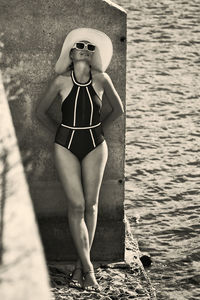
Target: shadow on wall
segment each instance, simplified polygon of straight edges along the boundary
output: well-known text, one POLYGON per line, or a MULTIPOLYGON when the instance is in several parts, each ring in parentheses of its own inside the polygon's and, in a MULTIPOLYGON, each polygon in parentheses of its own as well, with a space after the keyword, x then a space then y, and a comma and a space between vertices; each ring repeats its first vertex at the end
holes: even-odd
POLYGON ((3 225, 4 213, 6 194, 6 174, 8 169, 7 158, 7 154, 5 151, 1 151, 3 150, 3 142, 1 138, 0 140, 0 151, 1 155, 0 160, 1 165, 0 182, 0 192, 1 190, 0 199, 0 264, 2 263, 3 247, 3 225))
MULTIPOLYGON (((4 215, 6 203, 6 199, 9 194, 9 185, 7 176, 10 170, 11 171, 12 166, 9 165, 8 161, 8 157, 12 155, 12 151, 16 148, 17 145, 9 142, 10 138, 9 133, 5 131, 3 132, 1 127, 0 136, 0 264, 2 264, 2 260, 4 249, 3 245, 4 223, 4 215)), ((16 73, 16 69, 12 74, 9 68, 4 73, 3 82, 6 92, 6 94, 9 100, 18 100, 22 93, 22 90, 19 83, 13 78, 16 73)), ((1 106, 1 112, 3 115, 4 111, 1 106)), ((2 52, 0 48, 0 57, 2 57, 2 52)), ((0 70, 1 68, 1 60, 0 62, 0 70)), ((15 162, 15 164, 17 163, 19 162, 15 162)))
MULTIPOLYGON (((50 300, 50 292, 49 279, 44 257, 43 249, 39 235, 32 204, 26 179, 24 175, 24 169, 22 163, 11 115, 7 100, 7 96, 12 88, 11 79, 9 81, 8 87, 5 92, 2 76, 0 71, 0 189, 0 246, 0 263, 2 272, 0 272, 1 294, 1 299, 12 299, 17 297, 17 299, 39 299, 50 300)), ((18 100, 18 95, 15 90, 13 98, 18 100)))
MULTIPOLYGON (((18 65, 11 68, 8 67, 6 61, 6 56, 4 53, 4 62, 0 61, 0 67, 3 71, 2 73, 3 83, 5 89, 6 95, 9 105, 10 110, 12 116, 14 113, 15 117, 12 120, 14 124, 14 128, 18 128, 19 129, 14 131, 17 137, 17 140, 20 151, 25 173, 28 180, 31 176, 33 168, 32 158, 32 154, 30 149, 24 150, 23 144, 27 137, 26 127, 24 124, 25 117, 21 108, 16 110, 16 106, 21 107, 25 100, 27 96, 21 84, 20 79, 20 73, 23 71, 20 62, 18 62, 18 65), (17 113, 22 114, 16 117, 17 113), (1 66, 3 64, 3 69, 1 66)), ((0 48, 0 58, 2 53, 0 48)))
MULTIPOLYGON (((7 158, 7 154, 4 148, 3 147, 3 139, 1 135, 0 138, 0 264, 2 263, 3 247, 3 225, 4 213, 6 194, 6 174, 8 169, 7 158)), ((3 45, 0 40, 0 59, 2 56, 2 51, 3 45)))
MULTIPOLYGON (((9 186, 7 177, 11 167, 8 162, 8 156, 12 153, 13 149, 17 146, 15 141, 15 145, 11 143, 6 144, 10 137, 10 136, 7 132, 3 132, 1 127, 0 129, 0 264, 2 264, 2 259, 4 250, 3 245, 4 221, 4 215, 6 203, 6 199, 9 194, 9 186)), ((5 53, 3 56, 3 49, 4 45, 0 40, 0 71, 1 69, 5 70, 2 73, 3 84, 9 104, 10 109, 12 112, 12 107, 16 105, 21 101, 22 101, 25 96, 19 80, 16 80, 16 78, 19 78, 20 71, 19 67, 12 68, 7 67, 6 57, 5 53)), ((30 153, 20 153, 23 160, 24 169, 27 177, 30 172, 31 158, 30 153)), ((1 109, 1 113, 4 113, 3 109, 1 109)))

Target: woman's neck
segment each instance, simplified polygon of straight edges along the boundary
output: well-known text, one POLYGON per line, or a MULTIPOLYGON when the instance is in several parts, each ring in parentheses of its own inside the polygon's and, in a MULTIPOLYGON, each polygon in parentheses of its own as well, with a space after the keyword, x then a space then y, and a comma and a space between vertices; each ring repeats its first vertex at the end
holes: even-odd
POLYGON ((89 80, 90 76, 90 66, 84 62, 82 61, 74 63, 74 70, 75 76, 78 81, 78 82, 83 83, 87 82, 89 80))

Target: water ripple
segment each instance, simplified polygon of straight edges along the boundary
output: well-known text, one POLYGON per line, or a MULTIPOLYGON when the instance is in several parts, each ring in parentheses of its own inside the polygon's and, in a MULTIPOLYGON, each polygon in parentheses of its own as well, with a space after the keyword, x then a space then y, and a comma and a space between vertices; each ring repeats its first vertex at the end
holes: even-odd
POLYGON ((200 150, 200 127, 199 114, 200 82, 199 78, 200 70, 200 4, 199 0, 131 0, 114 0, 128 10, 127 88, 126 181, 126 205, 133 232, 138 238, 140 249, 151 253, 153 264, 150 274, 158 293, 158 300, 175 299, 199 299, 200 290, 199 285, 200 281, 199 276, 200 263, 199 240, 200 233, 199 218, 200 213, 199 198, 200 174, 199 170, 200 162, 199 154, 200 150))

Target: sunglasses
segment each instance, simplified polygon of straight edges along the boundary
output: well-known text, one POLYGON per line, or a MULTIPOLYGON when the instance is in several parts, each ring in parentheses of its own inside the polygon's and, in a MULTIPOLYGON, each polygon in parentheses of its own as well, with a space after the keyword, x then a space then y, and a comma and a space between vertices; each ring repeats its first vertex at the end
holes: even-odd
POLYGON ((73 49, 81 50, 86 49, 91 52, 95 52, 95 47, 96 49, 95 45, 94 45, 90 43, 81 42, 77 42, 77 44, 76 42, 72 48, 73 49))

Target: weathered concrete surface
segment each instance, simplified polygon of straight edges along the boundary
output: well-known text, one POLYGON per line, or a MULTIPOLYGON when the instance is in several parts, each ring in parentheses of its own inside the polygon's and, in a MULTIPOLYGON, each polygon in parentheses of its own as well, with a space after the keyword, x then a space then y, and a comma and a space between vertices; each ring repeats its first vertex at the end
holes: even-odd
MULTIPOLYGON (((5 33, 3 39, 5 46, 6 57, 3 70, 5 75, 9 64, 11 71, 16 70, 16 79, 20 81, 24 92, 20 100, 10 102, 12 114, 27 176, 31 194, 36 212, 41 224, 44 224, 48 217, 49 226, 41 227, 42 236, 46 243, 47 234, 54 247, 56 254, 56 240, 43 228, 52 228, 54 217, 63 217, 66 221, 67 228, 66 209, 66 200, 55 169, 53 159, 53 143, 54 137, 37 121, 34 113, 36 105, 54 74, 54 67, 64 40, 68 32, 77 27, 92 27, 103 31, 109 35, 113 42, 114 52, 112 61, 107 71, 110 75, 125 106, 126 58, 126 13, 121 9, 112 5, 110 1, 90 0, 60 0, 56 1, 50 0, 46 1, 16 0, 11 1, 1 0, 0 5, 0 19, 2 31, 5 33)), ((123 202, 124 198, 124 167, 125 145, 125 116, 119 118, 105 134, 109 149, 109 158, 105 173, 99 204, 99 225, 97 229, 97 236, 102 237, 101 232, 104 232, 104 238, 107 244, 97 239, 97 248, 101 249, 105 259, 114 255, 115 249, 111 246, 114 244, 118 250, 118 259, 123 259, 125 234, 123 218, 124 212, 123 202), (116 219, 111 240, 109 231, 113 229, 109 226, 116 219), (111 229, 105 231, 106 227, 111 229)), ((60 110, 60 103, 57 97, 49 113, 53 115, 60 110)), ((65 232, 63 227, 63 238, 69 244, 73 243, 65 232)), ((103 98, 103 113, 110 109, 103 98)), ((73 257, 73 251, 67 251, 69 259, 73 257)), ((67 253, 61 250, 61 256, 65 257, 67 253)), ((45 247, 48 256, 50 249, 45 247)), ((55 117, 59 120, 60 114, 55 117)))
POLYGON ((7 101, 5 95, 2 82, 1 73, 0 74, 0 164, 0 201, 1 205, 0 226, 0 243, 1 247, 0 258, 0 299, 5 300, 31 300, 40 299, 47 300, 51 299, 48 275, 43 251, 35 218, 31 199, 29 193, 28 186, 26 181, 18 147, 13 125, 7 101))
POLYGON ((128 220, 125 221, 126 227, 125 261, 112 263, 104 262, 100 260, 94 264, 96 276, 101 288, 100 292, 89 295, 87 292, 69 287, 70 275, 74 268, 73 262, 57 262, 55 261, 48 264, 52 287, 52 291, 55 296, 55 300, 60 300, 64 299, 73 300, 80 299, 78 300, 93 299, 121 299, 150 300, 156 300, 156 294, 154 289, 140 260, 140 254, 137 242, 132 236, 128 220))
MULTIPOLYGON (((47 259, 50 261, 75 261, 77 257, 67 224, 67 220, 66 217, 58 217, 40 218, 39 223, 44 245, 46 251, 47 259), (69 258, 69 253, 71 254, 69 258)), ((121 247, 125 249, 125 243, 121 238, 124 233, 124 229, 121 225, 121 221, 112 221, 110 220, 106 222, 99 221, 98 224, 91 255, 92 259, 98 261, 103 260, 114 261, 118 261, 122 260, 121 255, 121 247), (119 242, 121 243, 119 248, 119 242)))

